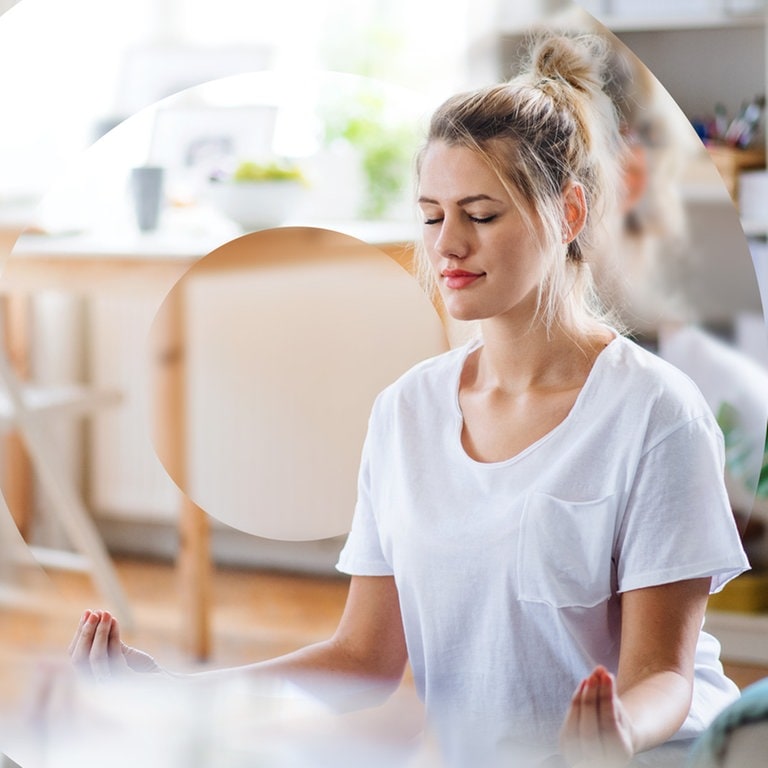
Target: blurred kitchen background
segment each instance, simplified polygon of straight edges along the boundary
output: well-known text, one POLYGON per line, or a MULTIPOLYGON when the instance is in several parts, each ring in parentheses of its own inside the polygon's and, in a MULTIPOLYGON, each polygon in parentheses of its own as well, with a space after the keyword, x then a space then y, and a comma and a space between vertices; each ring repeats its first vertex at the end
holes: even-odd
MULTIPOLYGON (((232 239, 276 224, 331 229, 366 244, 400 255, 419 233, 411 200, 412 156, 431 108, 455 91, 497 81, 514 73, 526 32, 537 23, 590 27, 597 18, 654 73, 653 103, 638 134, 652 162, 671 164, 663 196, 646 204, 665 209, 673 223, 654 232, 654 257, 627 266, 628 320, 640 341, 659 351, 670 327, 696 328, 738 355, 738 377, 762 386, 768 355, 763 307, 768 299, 768 174, 765 169, 766 4, 760 0, 595 0, 578 4, 555 0, 367 0, 282 0, 162 0, 25 0, 0 3, 0 102, 0 238, 7 355, 20 379, 51 387, 77 383, 117 392, 122 399, 83 422, 46 424, 51 445, 111 555, 175 560, 185 534, 179 528, 180 491, 212 484, 231 457, 277 441, 277 435, 238 433, 226 450, 210 437, 206 401, 194 395, 221 382, 223 338, 241 362, 228 381, 282 380, 288 370, 281 361, 266 365, 259 345, 275 328, 293 328, 291 358, 315 361, 303 394, 267 401, 271 416, 321 402, 339 387, 317 364, 318 337, 301 334, 328 310, 329 293, 312 295, 318 278, 312 263, 294 297, 295 272, 281 281, 270 271, 238 305, 216 279, 190 292, 181 311, 184 350, 159 342, 155 317, 186 268, 232 239), (279 197, 275 187, 243 216, 226 197, 244 163, 299 175, 286 209, 270 210, 279 197), (180 407, 193 461, 175 476, 151 432, 159 409, 180 407), (162 168, 156 219, 139 227, 130 181, 133 168, 162 168), (182 403, 158 398, 158 370, 175 363, 186 352, 182 403), (158 282, 132 290, 131 264, 168 266, 158 282), (118 277, 101 275, 116 263, 128 269, 118 277), (224 326, 225 309, 236 319, 224 326)), ((363 295, 391 282, 386 302, 353 304, 331 332, 360 352, 358 371, 345 372, 350 381, 366 369, 365 393, 336 434, 325 434, 325 456, 344 455, 323 486, 312 487, 316 504, 298 498, 297 521, 283 537, 210 519, 210 554, 215 567, 268 567, 330 576, 354 505, 356 462, 374 389, 411 361, 446 348, 452 336, 410 291, 410 277, 386 273, 373 257, 373 271, 353 286, 363 295), (353 342, 339 330, 349 324, 361 327, 353 342), (394 320, 362 327, 367 315, 394 320)), ((29 448, 10 439, 5 441, 3 492, 27 542, 67 550, 71 538, 23 457, 29 448)), ((755 605, 748 593, 742 619, 721 629, 737 659, 768 664, 760 634, 768 630, 768 604, 755 605)), ((745 526, 758 481, 753 466, 734 495, 745 526)), ((768 401, 749 426, 764 436, 768 401)), ((228 403, 235 414, 254 409, 246 398, 228 403)), ((731 426, 735 456, 743 423, 731 426)), ((655 213, 642 209, 637 215, 652 227, 655 213)), ((698 358, 694 346, 679 359, 698 358)))

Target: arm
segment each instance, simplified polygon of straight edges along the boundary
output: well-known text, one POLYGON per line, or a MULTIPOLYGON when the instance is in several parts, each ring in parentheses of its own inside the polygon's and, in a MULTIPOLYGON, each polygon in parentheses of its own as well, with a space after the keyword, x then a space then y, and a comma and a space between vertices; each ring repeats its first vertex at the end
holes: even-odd
MULTIPOLYGON (((302 682, 316 676, 321 683, 331 677, 340 683, 339 692, 346 688, 356 701, 360 697, 380 699, 392 692, 399 685, 407 660, 407 654, 397 591, 393 577, 358 577, 352 577, 348 596, 340 622, 333 636, 329 639, 274 659, 238 667, 182 676, 195 679, 234 675, 282 677, 302 682)), ((86 612, 69 649, 74 664, 81 670, 102 678, 131 669, 138 671, 160 671, 148 655, 121 643, 117 621, 106 612, 86 612)))
POLYGON ((573 697, 561 734, 561 749, 569 765, 576 765, 584 761, 597 761, 606 766, 625 766, 634 754, 661 744, 671 737, 684 722, 691 705, 695 649, 706 606, 710 578, 701 578, 630 591, 622 595, 622 633, 618 672, 615 680, 605 669, 598 668, 582 682, 573 697))
POLYGON ((622 640, 617 681, 618 693, 634 725, 635 735, 635 752, 650 748, 667 740, 681 727, 689 711, 692 697, 695 651, 705 612, 711 579, 707 577, 628 592, 622 596, 622 640))
POLYGON ((401 681, 408 660, 397 589, 392 576, 369 577, 354 576, 351 580, 345 607, 337 629, 331 638, 277 658, 228 670, 200 674, 205 675, 237 674, 262 675, 266 674, 305 682, 316 675, 321 679, 345 681, 347 688, 356 690, 365 697, 384 698, 395 690, 401 681))

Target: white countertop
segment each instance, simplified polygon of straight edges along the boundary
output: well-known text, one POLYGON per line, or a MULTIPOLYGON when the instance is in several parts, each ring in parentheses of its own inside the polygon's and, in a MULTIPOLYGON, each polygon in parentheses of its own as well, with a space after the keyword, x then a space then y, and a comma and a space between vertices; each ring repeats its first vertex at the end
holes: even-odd
MULTIPOLYGON (((102 232, 63 234, 41 234, 25 233, 20 236, 13 250, 13 257, 70 257, 75 255, 86 258, 147 258, 158 257, 183 260, 198 258, 231 240, 246 234, 237 227, 222 227, 215 230, 184 228, 167 228, 144 234, 134 230, 110 233, 102 232)), ((415 223, 396 221, 329 221, 325 222, 286 222, 282 227, 305 226, 326 229, 349 235, 372 245, 380 245, 413 241, 417 234, 415 223)))

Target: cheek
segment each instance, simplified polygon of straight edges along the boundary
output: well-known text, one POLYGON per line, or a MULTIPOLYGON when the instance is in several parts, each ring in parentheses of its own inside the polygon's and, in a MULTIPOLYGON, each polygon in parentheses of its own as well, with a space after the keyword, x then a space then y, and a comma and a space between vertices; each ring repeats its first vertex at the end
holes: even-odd
POLYGON ((531 238, 526 235, 522 235, 517 238, 509 238, 496 244, 497 252, 504 254, 503 262, 507 273, 514 276, 519 281, 538 284, 545 276, 547 269, 547 260, 546 256, 537 245, 531 242, 531 238))
POLYGON ((439 232, 439 227, 436 225, 423 225, 421 232, 421 239, 425 246, 431 253, 438 238, 439 232))
POLYGON ((435 267, 440 257, 436 251, 435 245, 437 238, 433 230, 427 230, 422 235, 422 246, 427 259, 431 266, 435 267))

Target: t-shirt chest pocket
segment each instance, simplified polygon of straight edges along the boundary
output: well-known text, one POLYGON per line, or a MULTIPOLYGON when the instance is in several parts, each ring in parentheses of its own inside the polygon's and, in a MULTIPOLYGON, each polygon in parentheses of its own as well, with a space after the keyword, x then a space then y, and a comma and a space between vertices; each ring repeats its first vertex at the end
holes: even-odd
POLYGON ((617 497, 612 495, 596 500, 572 502, 560 499, 545 493, 532 493, 526 501, 521 523, 517 562, 518 598, 523 601, 546 603, 555 607, 581 606, 590 607, 606 600, 611 595, 612 579, 611 561, 617 497))

